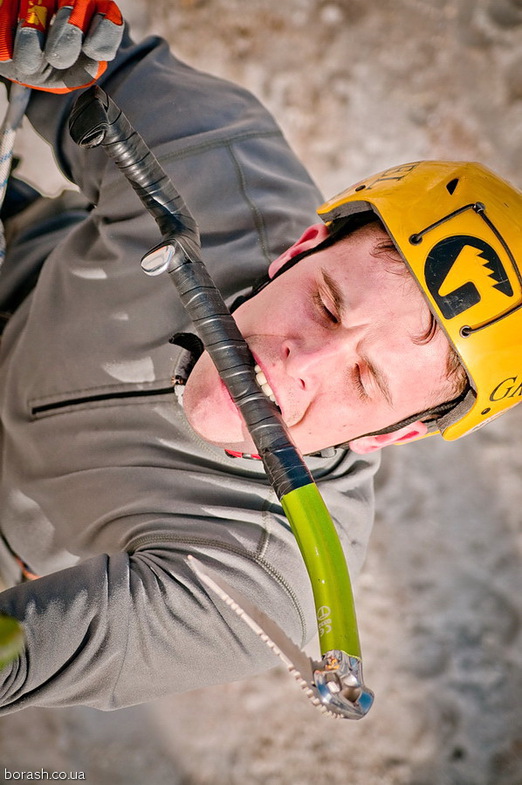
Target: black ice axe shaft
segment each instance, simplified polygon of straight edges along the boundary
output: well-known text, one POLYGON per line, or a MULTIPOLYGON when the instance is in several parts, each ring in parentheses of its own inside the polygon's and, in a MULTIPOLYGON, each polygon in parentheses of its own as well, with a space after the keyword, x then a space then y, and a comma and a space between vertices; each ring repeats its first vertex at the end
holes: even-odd
POLYGON ((70 116, 70 130, 73 140, 82 147, 92 148, 101 145, 123 173, 157 223, 162 237, 161 243, 145 256, 144 270, 150 274, 168 271, 186 310, 230 393, 240 410, 263 461, 271 483, 280 497, 293 489, 314 481, 289 437, 279 411, 266 397, 255 381, 254 364, 250 351, 201 258, 198 227, 180 195, 155 157, 118 107, 97 85, 80 96, 70 116))

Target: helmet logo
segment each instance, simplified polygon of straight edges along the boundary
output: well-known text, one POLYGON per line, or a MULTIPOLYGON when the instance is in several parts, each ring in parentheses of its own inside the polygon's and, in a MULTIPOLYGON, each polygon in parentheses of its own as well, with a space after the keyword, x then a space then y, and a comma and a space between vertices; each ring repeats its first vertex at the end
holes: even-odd
POLYGON ((467 235, 457 235, 445 239, 436 244, 430 252, 425 264, 425 275, 427 286, 444 318, 449 319, 453 318, 479 303, 484 296, 494 293, 505 302, 505 297, 511 298, 514 292, 503 264, 494 248, 481 239, 467 235))
POLYGON ((516 376, 512 376, 502 381, 494 388, 489 397, 490 401, 494 402, 503 400, 507 398, 522 397, 522 381, 516 376))

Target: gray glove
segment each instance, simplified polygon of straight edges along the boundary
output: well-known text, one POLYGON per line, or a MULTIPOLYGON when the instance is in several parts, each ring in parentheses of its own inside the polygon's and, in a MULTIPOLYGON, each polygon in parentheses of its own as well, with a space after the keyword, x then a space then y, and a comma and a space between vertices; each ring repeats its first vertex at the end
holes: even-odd
POLYGON ((123 33, 123 20, 118 6, 111 0, 22 0, 4 0, 0 4, 0 76, 33 88, 56 93, 62 93, 88 86, 104 72, 108 60, 115 58, 123 33))

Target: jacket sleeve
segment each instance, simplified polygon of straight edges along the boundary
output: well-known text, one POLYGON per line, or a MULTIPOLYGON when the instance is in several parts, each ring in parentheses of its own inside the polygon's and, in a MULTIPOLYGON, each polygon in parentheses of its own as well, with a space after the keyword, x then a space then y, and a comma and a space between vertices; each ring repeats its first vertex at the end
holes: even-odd
MULTIPOLYGON (((315 209, 324 200, 305 168, 290 148, 273 117, 250 92, 241 87, 197 70, 179 61, 162 39, 153 36, 135 45, 126 33, 119 53, 99 82, 127 116, 134 128, 140 133, 178 189, 199 226, 205 262, 225 297, 229 295, 232 280, 236 291, 240 291, 265 272, 270 262, 285 250, 316 217, 315 209), (231 279, 230 267, 233 263, 235 276, 231 279)), ((159 241, 159 232, 152 218, 147 215, 128 182, 102 149, 81 149, 71 139, 68 129, 68 118, 78 94, 56 95, 34 91, 26 114, 35 129, 52 147, 56 161, 66 176, 79 187, 89 202, 97 207, 92 216, 110 244, 111 240, 132 249, 132 258, 137 259, 159 241)))
MULTIPOLYGON (((239 679, 277 664, 277 659, 247 626, 220 601, 209 596, 199 585, 186 561, 184 553, 168 554, 159 549, 132 555, 122 553, 95 557, 76 566, 9 589, 0 595, 1 611, 20 619, 26 633, 26 648, 19 658, 0 672, 0 715, 29 706, 54 707, 82 705, 109 710, 149 701, 167 694, 239 679)), ((258 598, 273 580, 257 566, 250 565, 246 591, 258 598)), ((288 620, 294 636, 297 630, 290 596, 284 586, 278 586, 275 593, 290 610, 288 620)), ((229 580, 238 581, 239 571, 230 565, 233 575, 229 580)), ((274 586, 269 591, 270 603, 274 603, 274 586)), ((206 562, 216 570, 217 562, 212 559, 206 562)))
MULTIPOLYGON (((203 536, 195 537, 196 521, 176 533, 174 520, 171 537, 162 534, 110 555, 99 555, 72 567, 11 588, 0 594, 0 612, 14 616, 23 624, 28 641, 22 656, 0 672, 0 715, 28 706, 51 707, 86 705, 106 711, 153 700, 165 695, 241 679, 270 668, 280 662, 264 643, 222 602, 201 585, 186 562, 188 553, 196 556, 268 614, 301 647, 317 633, 311 586, 302 557, 276 501, 264 513, 264 526, 253 537, 248 515, 231 521, 223 509, 224 533, 209 532, 207 520, 199 531, 203 536)), ((346 455, 320 486, 335 521, 354 578, 362 563, 373 516, 373 476, 378 462, 346 455)), ((214 524, 217 531, 223 527, 218 518, 214 524)))
MULTIPOLYGON (((197 70, 179 61, 162 39, 153 36, 135 45, 126 33, 119 53, 98 83, 120 107, 166 169, 176 172, 176 162, 193 155, 195 150, 209 150, 222 144, 225 137, 230 142, 262 136, 274 161, 269 173, 272 192, 285 194, 298 185, 300 194, 297 200, 309 216, 323 199, 305 169, 283 139, 282 132, 272 116, 252 94, 240 86, 197 70)), ((117 218, 117 191, 130 188, 102 149, 81 149, 71 139, 68 129, 68 119, 79 92, 59 95, 34 91, 26 114, 38 133, 51 144, 58 164, 66 176, 77 185, 92 204, 99 204, 104 188, 109 190, 117 218)), ((197 194, 197 203, 188 205, 201 217, 203 235, 205 231, 206 210, 199 207, 213 194, 216 208, 226 199, 227 183, 216 183, 216 172, 199 169, 191 175, 196 184, 180 184, 197 194)), ((261 159, 258 163, 261 174, 264 163, 261 159)))

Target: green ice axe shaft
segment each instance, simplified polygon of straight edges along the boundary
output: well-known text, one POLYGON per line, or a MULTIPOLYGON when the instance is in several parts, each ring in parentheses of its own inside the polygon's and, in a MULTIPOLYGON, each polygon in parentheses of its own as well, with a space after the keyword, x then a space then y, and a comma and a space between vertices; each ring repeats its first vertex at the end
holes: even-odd
POLYGON ((315 601, 322 656, 343 653, 350 659, 360 660, 360 646, 351 585, 345 558, 332 520, 303 458, 291 440, 278 409, 261 391, 255 379, 253 358, 235 322, 201 259, 198 227, 181 197, 155 157, 118 107, 97 85, 80 95, 72 112, 69 125, 72 137, 78 145, 89 148, 101 145, 127 178, 147 209, 157 221, 162 237, 162 242, 142 259, 142 268, 151 276, 168 271, 183 304, 230 394, 240 411, 264 464, 270 482, 281 502, 299 546, 309 574, 315 601))

